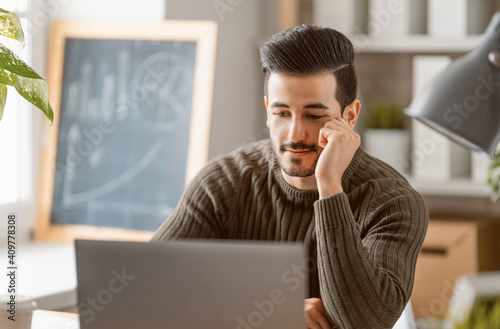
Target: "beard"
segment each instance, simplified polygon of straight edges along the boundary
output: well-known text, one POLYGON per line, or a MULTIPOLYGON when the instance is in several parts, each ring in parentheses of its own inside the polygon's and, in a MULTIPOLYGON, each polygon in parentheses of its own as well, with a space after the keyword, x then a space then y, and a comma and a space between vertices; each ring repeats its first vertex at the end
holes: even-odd
POLYGON ((286 142, 281 144, 277 151, 273 144, 273 153, 281 169, 288 175, 292 177, 308 177, 314 175, 316 166, 319 158, 318 149, 317 144, 306 144, 302 142, 295 143, 293 142, 286 142), (283 159, 282 153, 289 149, 296 150, 302 150, 306 149, 316 153, 316 157, 311 165, 307 167, 303 166, 304 159, 296 157, 292 157, 289 162, 283 159))

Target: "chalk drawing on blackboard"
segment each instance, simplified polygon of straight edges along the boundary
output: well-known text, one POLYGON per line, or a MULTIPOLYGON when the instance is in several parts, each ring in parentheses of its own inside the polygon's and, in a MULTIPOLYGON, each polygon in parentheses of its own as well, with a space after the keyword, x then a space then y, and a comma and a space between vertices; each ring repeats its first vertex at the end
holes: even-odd
POLYGON ((159 154, 163 146, 163 141, 157 141, 144 157, 141 158, 138 163, 131 168, 110 180, 102 183, 104 184, 83 192, 73 193, 72 188, 74 170, 68 171, 64 183, 63 197, 62 202, 64 206, 70 206, 81 203, 87 203, 95 199, 97 199, 111 193, 132 180, 139 174, 148 168, 148 167, 159 154))
POLYGON ((51 102, 57 112, 57 120, 48 135, 52 145, 44 153, 44 158, 54 158, 55 162, 43 161, 44 171, 54 173, 50 178, 43 177, 39 216, 35 237, 55 240, 70 240, 76 237, 99 238, 119 238, 130 237, 130 233, 141 240, 149 236, 171 213, 179 200, 186 183, 208 159, 208 143, 215 57, 216 24, 212 22, 178 22, 151 24, 102 25, 98 23, 72 22, 56 22, 53 32, 48 81, 51 91, 51 102))
POLYGON ((131 224, 135 229, 154 230, 171 214, 161 212, 167 209, 173 209, 179 200, 184 186, 190 123, 196 45, 192 42, 167 41, 152 43, 148 41, 122 40, 96 40, 68 38, 66 44, 60 117, 57 163, 70 169, 54 181, 54 189, 51 222, 63 225, 72 224, 96 225, 100 223, 110 227, 129 228, 131 224), (117 98, 126 96, 126 108, 120 107, 121 117, 115 117, 117 98), (124 75, 119 70, 115 59, 117 55, 124 59, 122 64, 130 81, 124 81, 124 75), (106 204, 122 203, 120 208, 93 207, 95 202, 106 204), (116 81, 125 87, 126 94, 119 95, 115 87, 116 81), (99 129, 103 122, 112 128, 99 129), (76 110, 65 111, 68 106, 76 106, 76 110), (153 165, 156 160, 160 165, 153 165))
POLYGON ((187 97, 191 97, 192 91, 192 81, 185 79, 193 75, 193 65, 186 60, 185 55, 179 50, 179 52, 158 52, 145 59, 139 66, 132 75, 131 84, 138 86, 144 86, 144 89, 157 89, 155 97, 139 97, 136 103, 133 112, 137 119, 152 129, 169 130, 176 126, 185 108, 182 101, 187 97), (140 111, 140 107, 153 108, 157 111, 149 112, 140 111), (158 84, 162 84, 158 88, 154 87, 158 84), (167 106, 160 106, 162 104, 167 106))

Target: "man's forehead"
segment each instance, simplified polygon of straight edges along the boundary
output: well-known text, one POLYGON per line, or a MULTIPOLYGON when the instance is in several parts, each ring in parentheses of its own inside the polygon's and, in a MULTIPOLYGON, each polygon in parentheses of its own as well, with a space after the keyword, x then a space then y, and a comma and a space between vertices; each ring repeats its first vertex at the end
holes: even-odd
POLYGON ((327 101, 327 100, 331 101, 335 99, 337 85, 335 76, 330 72, 323 72, 319 73, 306 75, 292 75, 280 73, 271 73, 268 83, 268 100, 273 99, 277 101, 284 97, 293 97, 310 98, 310 102, 321 102, 321 99, 327 101))

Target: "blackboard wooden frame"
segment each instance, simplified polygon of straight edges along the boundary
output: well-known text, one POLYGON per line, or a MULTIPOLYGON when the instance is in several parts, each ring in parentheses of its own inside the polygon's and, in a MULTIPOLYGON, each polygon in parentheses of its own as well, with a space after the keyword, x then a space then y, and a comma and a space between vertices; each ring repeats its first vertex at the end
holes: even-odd
POLYGON ((50 102, 54 110, 55 118, 53 126, 47 129, 47 136, 46 145, 42 153, 41 168, 38 198, 38 208, 37 221, 34 233, 35 240, 45 240, 70 242, 77 238, 127 240, 148 241, 154 232, 128 229, 86 225, 58 225, 51 222, 51 211, 53 202, 54 182, 57 169, 56 165, 61 97, 66 38, 89 39, 139 40, 180 41, 196 42, 193 91, 189 137, 189 141, 185 182, 187 183, 208 160, 209 142, 215 68, 217 32, 217 23, 210 21, 167 21, 156 23, 116 23, 73 21, 56 21, 52 28, 47 78, 50 92, 50 102))

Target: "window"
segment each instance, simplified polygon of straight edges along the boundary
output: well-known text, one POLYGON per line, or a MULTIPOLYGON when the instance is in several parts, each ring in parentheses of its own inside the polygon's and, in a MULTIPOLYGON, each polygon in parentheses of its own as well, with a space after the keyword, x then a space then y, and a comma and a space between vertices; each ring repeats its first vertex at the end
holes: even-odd
MULTIPOLYGON (((29 201, 32 197, 33 193, 32 188, 33 183, 32 166, 32 126, 31 117, 32 105, 18 95, 16 90, 12 87, 8 87, 7 101, 3 117, 0 123, 0 205, 17 204, 29 201)), ((21 21, 22 26, 25 31, 28 22, 27 17, 28 0, 3 0, 0 7, 17 13, 21 21)), ((30 60, 30 43, 28 39, 24 48, 19 42, 2 37, 0 42, 13 51, 25 61, 29 64, 30 60)))

